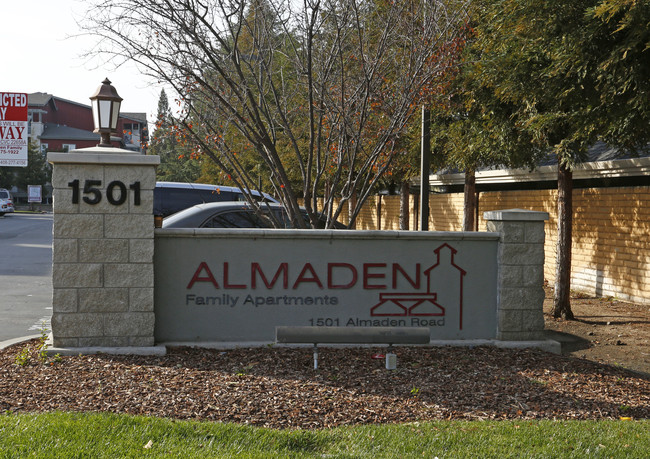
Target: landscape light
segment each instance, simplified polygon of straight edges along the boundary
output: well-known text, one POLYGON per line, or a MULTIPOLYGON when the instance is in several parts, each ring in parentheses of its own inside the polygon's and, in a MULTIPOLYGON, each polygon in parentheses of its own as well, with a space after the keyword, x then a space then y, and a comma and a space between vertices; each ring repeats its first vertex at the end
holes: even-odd
POLYGON ((111 134, 116 132, 117 125, 122 98, 118 94, 116 90, 111 84, 111 82, 107 77, 98 88, 94 95, 90 97, 92 108, 94 124, 95 127, 94 132, 100 134, 101 138, 99 147, 111 147, 111 134))

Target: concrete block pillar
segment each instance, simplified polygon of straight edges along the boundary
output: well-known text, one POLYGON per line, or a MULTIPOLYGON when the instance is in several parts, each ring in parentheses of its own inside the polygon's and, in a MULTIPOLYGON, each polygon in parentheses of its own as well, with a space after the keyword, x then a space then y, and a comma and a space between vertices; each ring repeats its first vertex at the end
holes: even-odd
POLYGON ((549 217, 549 213, 515 209, 484 212, 484 218, 487 222, 487 231, 501 233, 498 252, 499 262, 498 283, 497 338, 501 340, 512 340, 521 341, 542 339, 544 327, 543 309, 544 293, 543 287, 544 275, 544 223, 549 217))
POLYGON ((155 185, 155 169, 159 162, 159 156, 145 156, 131 151, 114 148, 94 147, 63 153, 50 153, 47 160, 53 165, 53 293, 52 344, 55 348, 123 348, 149 347, 154 345, 154 280, 153 265, 154 243, 153 192, 155 185))

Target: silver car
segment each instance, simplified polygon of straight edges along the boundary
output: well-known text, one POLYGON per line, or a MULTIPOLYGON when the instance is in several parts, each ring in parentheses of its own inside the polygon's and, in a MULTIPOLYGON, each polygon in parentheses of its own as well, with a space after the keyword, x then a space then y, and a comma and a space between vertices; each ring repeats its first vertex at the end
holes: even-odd
MULTIPOLYGON (((199 204, 164 218, 162 224, 162 228, 274 228, 272 221, 278 222, 280 228, 294 228, 284 206, 278 203, 264 203, 260 205, 269 218, 261 218, 247 202, 212 202, 211 203, 199 204)), ((305 210, 301 209, 306 223, 309 228, 309 219, 305 210)), ((337 223, 335 229, 345 229, 344 225, 337 223)))

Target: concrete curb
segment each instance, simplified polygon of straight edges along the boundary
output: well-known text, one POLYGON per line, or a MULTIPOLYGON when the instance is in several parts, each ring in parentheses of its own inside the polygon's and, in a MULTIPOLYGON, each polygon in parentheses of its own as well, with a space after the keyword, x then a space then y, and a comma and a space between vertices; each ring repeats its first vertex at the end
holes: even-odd
POLYGON ((41 337, 40 333, 35 335, 31 335, 7 340, 0 342, 0 350, 3 350, 8 347, 22 342, 41 337))
MULTIPOLYGON (((72 348, 56 348, 52 347, 52 342, 51 337, 46 342, 46 350, 47 355, 52 356, 57 354, 66 356, 98 354, 137 355, 159 355, 161 356, 166 354, 166 347, 162 345, 147 347, 94 347, 72 348)), ((41 337, 41 333, 7 340, 0 342, 0 350, 3 350, 10 346, 41 337)))

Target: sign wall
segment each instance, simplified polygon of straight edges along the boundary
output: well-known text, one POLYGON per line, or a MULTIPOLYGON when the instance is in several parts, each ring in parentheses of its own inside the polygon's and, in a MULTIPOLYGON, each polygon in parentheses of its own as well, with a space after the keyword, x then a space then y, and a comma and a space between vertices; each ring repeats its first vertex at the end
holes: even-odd
POLYGON ((351 232, 347 239, 340 230, 333 239, 328 231, 261 231, 254 236, 226 230, 199 231, 192 237, 172 237, 192 230, 164 230, 155 240, 155 297, 156 319, 155 333, 157 342, 187 341, 210 342, 274 341, 275 326, 366 326, 429 327, 432 339, 492 339, 496 337, 497 303, 497 240, 494 234, 483 233, 472 239, 457 238, 459 233, 412 233, 410 237, 397 238, 390 232, 351 232))

